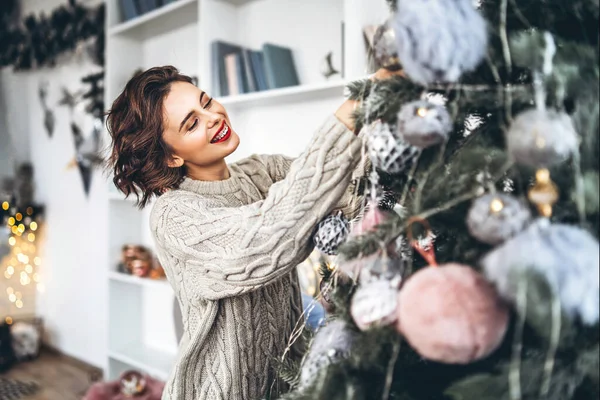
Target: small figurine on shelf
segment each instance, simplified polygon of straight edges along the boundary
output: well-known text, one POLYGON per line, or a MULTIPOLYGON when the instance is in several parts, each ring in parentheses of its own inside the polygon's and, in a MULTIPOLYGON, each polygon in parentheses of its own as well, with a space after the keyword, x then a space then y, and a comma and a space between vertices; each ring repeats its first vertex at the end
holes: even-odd
POLYGON ((117 380, 105 382, 99 382, 92 385, 82 400, 120 400, 124 399, 149 400, 160 400, 164 387, 164 383, 148 375, 135 371, 132 370, 123 372, 117 380))
POLYGON ((121 260, 118 266, 118 271, 122 273, 131 274, 142 277, 146 276, 149 274, 152 264, 152 254, 148 249, 140 245, 127 244, 122 247, 121 260))
POLYGON ((147 277, 151 270, 151 264, 149 260, 144 259, 140 258, 132 261, 128 264, 131 274, 140 277, 147 277))
POLYGON ((148 276, 152 279, 157 279, 155 280, 161 279, 165 279, 166 276, 164 270, 159 261, 155 256, 154 261, 154 268, 152 268, 148 276))

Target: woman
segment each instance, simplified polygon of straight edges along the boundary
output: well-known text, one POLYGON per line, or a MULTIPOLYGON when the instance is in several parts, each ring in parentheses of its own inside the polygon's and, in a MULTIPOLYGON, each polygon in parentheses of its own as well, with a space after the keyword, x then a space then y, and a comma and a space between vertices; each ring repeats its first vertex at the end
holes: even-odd
MULTIPOLYGON (((132 78, 112 106, 107 122, 113 141, 110 163, 116 186, 127 195, 136 194, 142 208, 152 196, 159 196, 151 212, 151 227, 158 256, 181 306, 185 329, 176 364, 167 383, 163 398, 180 400, 229 399, 244 400, 259 399, 269 393, 273 396, 284 389, 275 379, 274 362, 284 354, 293 328, 301 317, 302 303, 295 266, 307 257, 312 250, 311 235, 316 225, 335 208, 348 206, 350 196, 344 196, 360 157, 361 140, 356 138, 351 114, 357 104, 348 100, 319 128, 304 152, 295 160, 278 156, 253 156, 231 165, 225 164, 225 158, 236 150, 240 142, 224 107, 171 66, 150 69, 132 78)), ((382 70, 375 74, 377 78, 385 77, 388 73, 382 70)), ((292 345, 289 355, 296 358, 297 353, 292 345)))

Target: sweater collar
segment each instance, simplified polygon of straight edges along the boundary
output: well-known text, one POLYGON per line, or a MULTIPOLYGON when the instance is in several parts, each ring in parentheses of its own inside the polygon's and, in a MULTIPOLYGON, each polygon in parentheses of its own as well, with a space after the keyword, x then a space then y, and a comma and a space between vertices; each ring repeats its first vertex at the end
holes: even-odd
POLYGON ((240 190, 238 181, 236 168, 229 167, 230 176, 228 179, 215 181, 206 181, 196 180, 186 176, 179 186, 179 189, 185 190, 200 194, 213 195, 221 195, 236 192, 240 190))

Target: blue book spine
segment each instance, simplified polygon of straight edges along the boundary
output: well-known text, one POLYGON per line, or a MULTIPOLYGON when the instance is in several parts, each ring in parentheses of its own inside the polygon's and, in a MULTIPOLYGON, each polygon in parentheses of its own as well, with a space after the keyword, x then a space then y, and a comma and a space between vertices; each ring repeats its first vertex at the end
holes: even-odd
POLYGON ((134 1, 135 0, 120 0, 121 10, 122 16, 122 20, 125 21, 132 19, 138 16, 139 14, 137 7, 134 1))
POLYGON ((240 87, 240 94, 247 93, 249 92, 249 87, 245 71, 244 60, 241 52, 235 55, 236 61, 236 68, 237 80, 240 87))
POLYGON ((250 57, 251 57, 251 51, 248 49, 243 49, 242 53, 244 72, 245 72, 246 80, 248 84, 248 92, 256 92, 257 88, 256 79, 253 72, 252 65, 250 57))
POLYGON ((264 91, 269 89, 269 87, 266 78, 264 67, 263 59, 263 55, 261 51, 251 51, 251 58, 252 66, 257 82, 257 89, 260 91, 264 91))

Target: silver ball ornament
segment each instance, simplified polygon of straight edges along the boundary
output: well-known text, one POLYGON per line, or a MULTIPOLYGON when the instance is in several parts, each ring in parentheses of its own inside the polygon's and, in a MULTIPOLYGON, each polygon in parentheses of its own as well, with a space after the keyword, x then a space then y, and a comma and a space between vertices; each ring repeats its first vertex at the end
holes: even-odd
POLYGON ((405 72, 414 81, 425 85, 434 82, 456 82, 462 74, 475 69, 485 57, 487 48, 487 30, 485 20, 474 7, 471 0, 403 0, 398 2, 392 25, 395 31, 399 58, 405 72))
POLYGON ((419 153, 419 149, 411 145, 395 134, 396 129, 390 129, 390 126, 380 121, 376 121, 364 128, 368 130, 366 136, 367 145, 370 159, 374 167, 388 173, 399 173, 405 170, 419 153))
POLYGON ((350 329, 349 325, 342 320, 332 320, 317 330, 307 354, 303 360, 300 372, 300 379, 299 386, 302 388, 309 386, 320 370, 349 357, 351 349, 356 337, 356 333, 350 329))
POLYGON ((319 223, 317 230, 313 238, 314 243, 317 249, 323 253, 329 255, 337 255, 338 247, 343 243, 344 243, 349 234, 349 220, 340 212, 329 216, 319 223))
POLYGON ((470 234, 480 241, 492 245, 497 245, 509 239, 523 230, 531 219, 531 214, 528 206, 513 196, 505 194, 486 194, 476 199, 473 203, 467 215, 467 224, 470 234))
POLYGON ((399 134, 406 142, 421 149, 446 142, 452 129, 452 121, 448 112, 445 107, 441 105, 437 105, 427 101, 413 101, 402 106, 398 115, 398 124, 397 126, 399 134))
POLYGON ((514 119, 507 133, 507 147, 510 154, 518 163, 533 167, 549 166, 557 164, 569 158, 578 147, 578 137, 570 116, 563 112, 548 110, 531 109, 520 114, 514 119))

